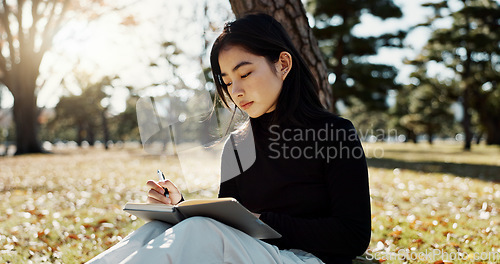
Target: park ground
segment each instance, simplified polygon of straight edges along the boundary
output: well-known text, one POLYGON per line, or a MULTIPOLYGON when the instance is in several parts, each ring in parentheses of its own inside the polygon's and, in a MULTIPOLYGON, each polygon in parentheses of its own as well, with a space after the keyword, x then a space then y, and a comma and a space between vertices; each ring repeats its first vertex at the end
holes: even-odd
MULTIPOLYGON (((500 148, 474 144, 471 152, 464 152, 460 145, 447 143, 426 144, 400 143, 365 143, 364 148, 368 158, 372 213, 372 236, 370 245, 364 256, 357 258, 356 263, 500 263, 500 148)), ((147 155, 140 147, 114 147, 107 151, 97 147, 81 149, 69 148, 55 148, 52 154, 27 155, 15 157, 0 157, 0 263, 83 263, 111 246, 144 223, 121 210, 126 201, 145 202, 147 189, 145 182, 155 176, 156 168, 164 168, 168 176, 174 180, 181 177, 180 165, 168 157, 147 155)), ((216 188, 185 194, 186 198, 215 197, 217 193, 216 188)))

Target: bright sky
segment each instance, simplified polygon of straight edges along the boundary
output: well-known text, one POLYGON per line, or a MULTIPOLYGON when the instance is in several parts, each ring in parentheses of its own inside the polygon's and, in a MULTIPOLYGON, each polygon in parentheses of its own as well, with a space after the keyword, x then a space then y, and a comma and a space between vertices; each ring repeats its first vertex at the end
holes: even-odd
MULTIPOLYGON (((95 82, 103 76, 119 75, 120 79, 113 83, 117 86, 112 95, 112 105, 115 112, 124 111, 126 94, 125 86, 145 87, 151 84, 164 82, 169 75, 169 69, 165 66, 154 68, 149 67, 150 62, 157 60, 161 53, 160 43, 164 41, 176 41, 184 54, 180 71, 183 76, 190 76, 186 80, 197 80, 201 69, 198 55, 202 52, 203 34, 203 24, 208 22, 203 13, 203 0, 189 1, 190 5, 186 1, 174 0, 165 1, 143 0, 119 13, 106 15, 95 21, 88 23, 77 21, 68 24, 56 37, 52 51, 46 54, 41 65, 39 83, 46 82, 39 95, 37 106, 54 107, 62 94, 79 94, 80 90, 71 76, 71 71, 76 68, 79 72, 91 72, 95 82), (138 26, 124 26, 120 24, 127 15, 123 14, 132 14, 138 26), (63 78, 65 78, 66 90, 60 85, 63 78)), ((362 23, 354 28, 354 33, 359 36, 372 36, 407 28, 415 24, 425 21, 430 11, 418 6, 428 0, 393 0, 402 8, 404 19, 391 19, 384 21, 367 14, 361 17, 362 23)), ((390 63, 401 69, 397 81, 405 83, 409 82, 408 76, 412 69, 402 64, 403 57, 413 57, 418 49, 424 45, 429 34, 429 30, 415 30, 405 41, 414 49, 397 50, 391 49, 382 49, 378 55, 370 58, 372 62, 390 63)), ((210 19, 220 19, 215 22, 216 28, 205 33, 211 42, 220 31, 224 20, 233 19, 228 0, 209 1, 210 19)), ((7 91, 3 91, 1 106, 4 108, 12 105, 12 98, 7 91)), ((197 85, 196 81, 192 85, 197 85)))

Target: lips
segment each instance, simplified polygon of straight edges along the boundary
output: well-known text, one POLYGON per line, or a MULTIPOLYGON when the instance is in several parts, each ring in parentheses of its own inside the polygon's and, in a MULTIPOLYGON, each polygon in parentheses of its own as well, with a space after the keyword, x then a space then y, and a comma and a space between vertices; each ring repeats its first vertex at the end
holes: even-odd
POLYGON ((246 109, 247 109, 252 106, 254 102, 252 101, 248 102, 245 102, 241 104, 241 108, 245 110, 246 109))

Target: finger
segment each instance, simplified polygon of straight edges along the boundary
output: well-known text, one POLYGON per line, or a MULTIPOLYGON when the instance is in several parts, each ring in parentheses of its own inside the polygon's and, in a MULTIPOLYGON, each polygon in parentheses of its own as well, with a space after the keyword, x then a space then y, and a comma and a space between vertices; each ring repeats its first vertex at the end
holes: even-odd
MULTIPOLYGON (((147 203, 160 204, 165 204, 165 203, 154 198, 150 197, 148 197, 146 201, 147 203)), ((166 205, 170 205, 172 204, 168 204, 166 205)))
POLYGON ((167 197, 153 189, 150 189, 148 193, 148 199, 151 198, 158 201, 159 203, 170 204, 171 204, 171 200, 167 197))
POLYGON ((177 187, 171 180, 167 179, 165 181, 161 181, 157 183, 162 187, 167 188, 170 194, 180 194, 180 192, 177 187))
POLYGON ((159 204, 163 204, 163 203, 151 197, 148 197, 146 202, 148 203, 159 204))
POLYGON ((172 204, 176 204, 180 202, 182 198, 182 195, 178 188, 173 182, 168 179, 165 181, 159 182, 158 184, 168 189, 170 199, 172 204))
POLYGON ((152 189, 161 194, 162 194, 163 196, 165 191, 162 186, 160 186, 158 182, 151 180, 150 179, 147 183, 147 186, 151 189, 152 189))

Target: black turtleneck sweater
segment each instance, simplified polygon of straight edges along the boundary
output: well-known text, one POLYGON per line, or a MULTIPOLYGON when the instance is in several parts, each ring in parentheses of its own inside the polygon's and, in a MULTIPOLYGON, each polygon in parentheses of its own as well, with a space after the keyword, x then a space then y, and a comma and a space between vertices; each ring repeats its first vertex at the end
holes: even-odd
MULTIPOLYGON (((371 216, 368 173, 364 153, 352 123, 345 119, 333 115, 314 121, 312 125, 306 128, 271 125, 269 113, 257 118, 250 119, 255 145, 256 160, 245 172, 221 183, 219 197, 234 197, 250 211, 262 214, 259 218, 281 234, 283 238, 264 240, 283 249, 300 249, 311 253, 328 263, 345 263, 356 256, 363 254, 369 245, 371 233, 371 216)), ((221 174, 223 179, 228 179, 224 164, 225 153, 232 152, 231 140, 228 140, 224 148, 221 174)))

